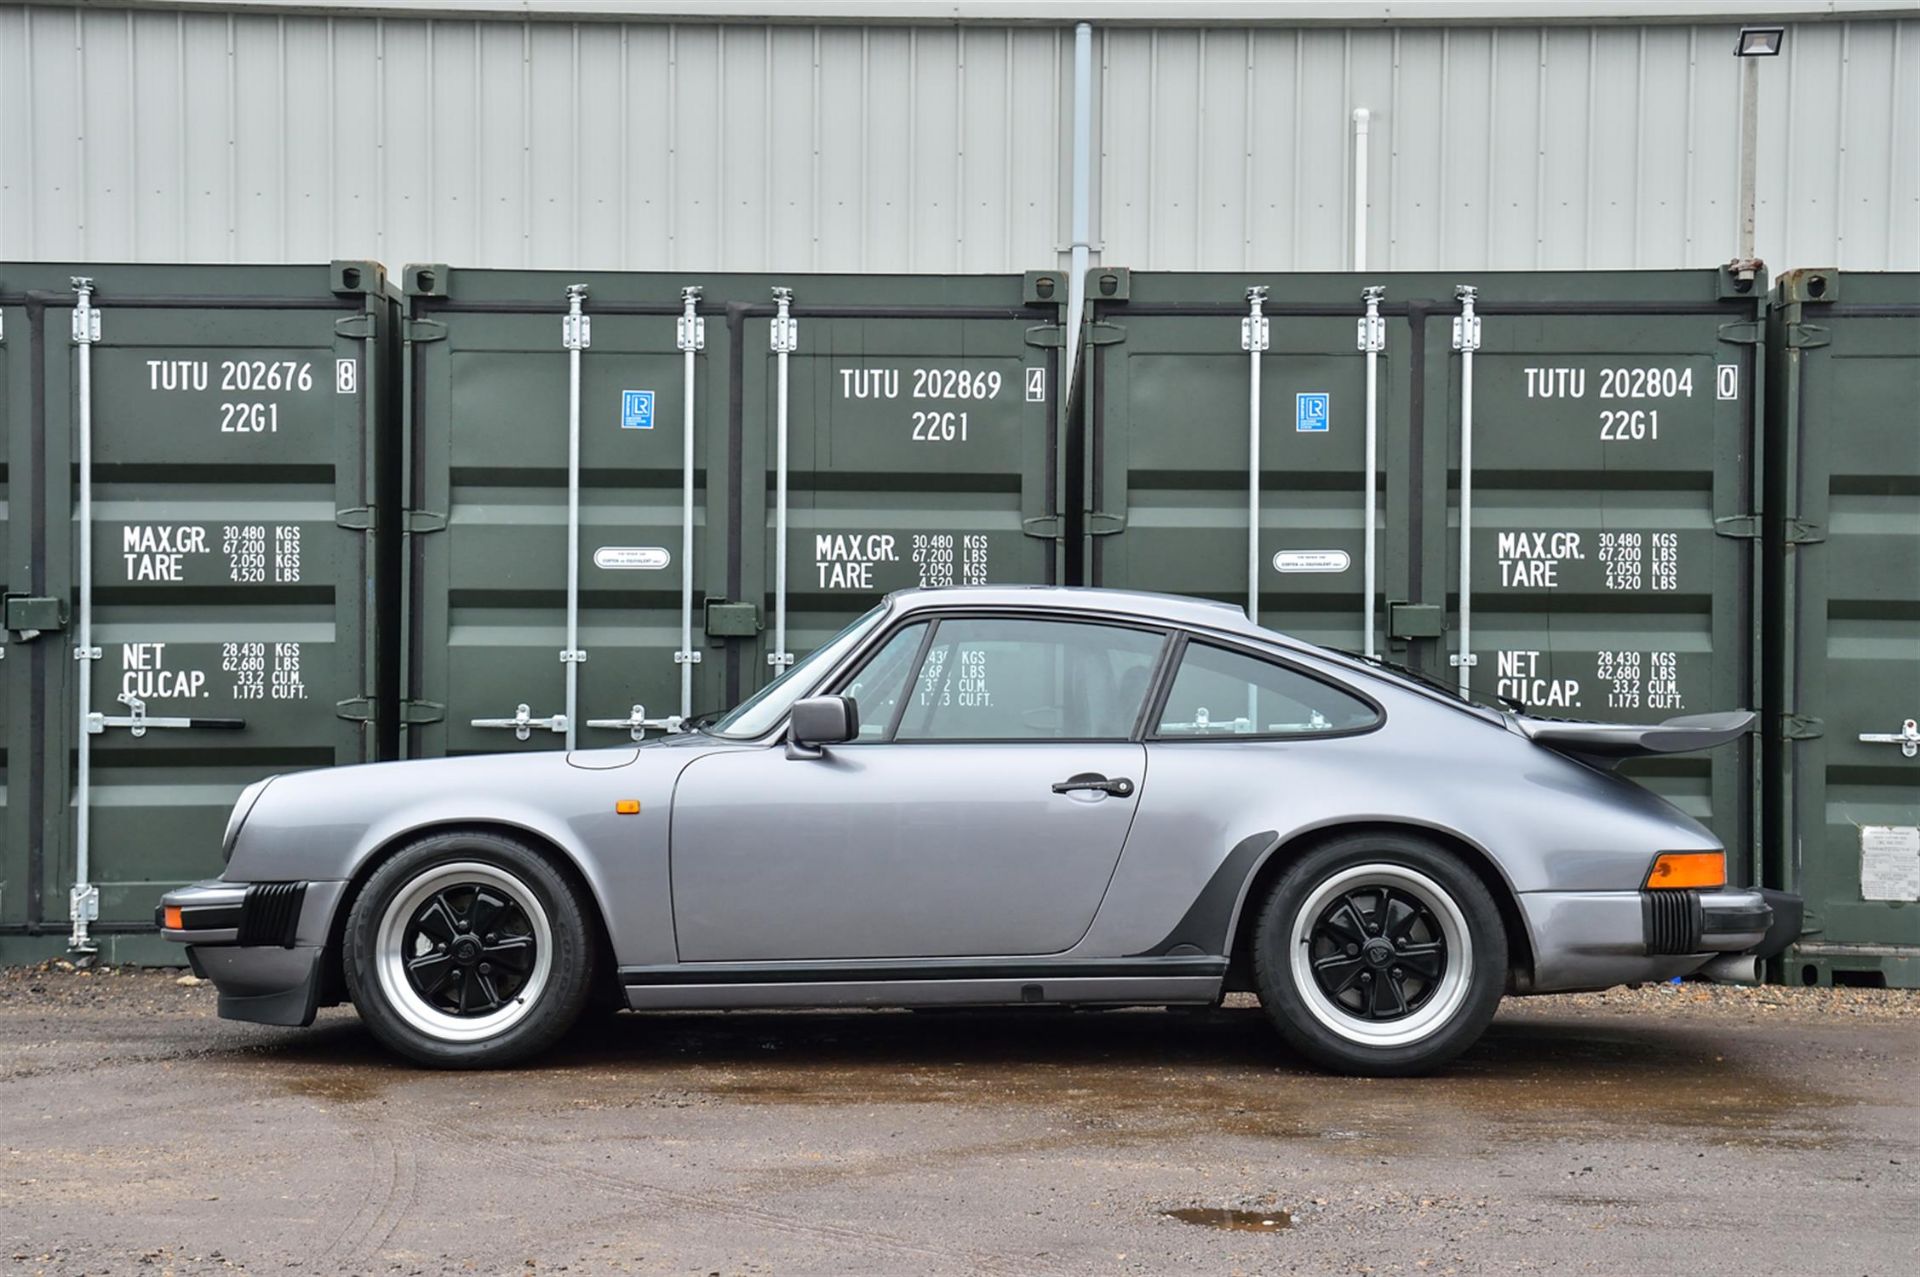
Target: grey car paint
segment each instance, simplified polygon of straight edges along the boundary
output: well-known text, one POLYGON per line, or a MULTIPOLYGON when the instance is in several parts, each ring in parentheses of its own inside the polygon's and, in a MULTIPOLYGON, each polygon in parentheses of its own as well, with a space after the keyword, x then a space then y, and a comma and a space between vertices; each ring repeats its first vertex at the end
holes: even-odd
MULTIPOLYGON (((830 747, 819 760, 788 758, 777 730, 751 741, 688 733, 620 749, 379 764, 281 776, 254 797, 219 884, 300 880, 312 884, 293 945, 316 952, 334 943, 350 889, 383 853, 428 830, 484 824, 524 831, 576 865, 593 894, 633 1005, 763 1005, 974 1000, 1209 1001, 1220 991, 1228 946, 1262 866, 1317 830, 1387 823, 1432 831, 1472 849, 1505 885, 1524 925, 1533 967, 1515 975, 1525 991, 1598 987, 1694 971, 1715 955, 1648 956, 1639 889, 1657 852, 1719 849, 1710 831, 1640 786, 1532 742, 1513 716, 1467 706, 1409 681, 1253 626, 1238 609, 1184 598, 1061 588, 980 587, 895 594, 848 641, 851 655, 810 672, 811 691, 833 688, 905 618, 984 611, 1127 620, 1239 646, 1320 674, 1378 704, 1380 725, 1358 734, 1280 739, 963 745, 857 743, 830 747), (1047 783, 1086 770, 1138 781, 1130 797, 1052 794, 1047 783), (638 815, 615 814, 615 799, 639 800, 638 815)), ((219 959, 230 974, 246 962, 231 951, 219 959)), ((213 938, 171 931, 172 938, 211 946, 213 938)), ((1722 951, 1748 947, 1713 936, 1722 951)))

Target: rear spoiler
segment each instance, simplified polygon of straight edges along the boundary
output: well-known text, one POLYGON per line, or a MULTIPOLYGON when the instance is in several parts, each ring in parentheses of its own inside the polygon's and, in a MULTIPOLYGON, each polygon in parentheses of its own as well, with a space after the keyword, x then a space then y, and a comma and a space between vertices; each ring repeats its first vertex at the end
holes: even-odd
POLYGON ((1755 719, 1753 711, 1741 710, 1675 717, 1658 724, 1628 724, 1566 721, 1516 716, 1514 722, 1519 731, 1541 746, 1607 767, 1628 757, 1692 752, 1720 746, 1742 737, 1755 719))

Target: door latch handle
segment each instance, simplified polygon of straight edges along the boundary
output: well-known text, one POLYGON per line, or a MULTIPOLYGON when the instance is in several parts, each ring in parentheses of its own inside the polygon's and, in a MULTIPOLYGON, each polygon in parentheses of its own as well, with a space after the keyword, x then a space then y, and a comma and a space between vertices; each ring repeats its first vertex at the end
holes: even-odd
POLYGON ((1097 773, 1080 773, 1065 781, 1054 783, 1051 788, 1053 793, 1064 794, 1080 791, 1097 791, 1123 798, 1131 796, 1134 791, 1134 783, 1126 778, 1109 779, 1097 773))

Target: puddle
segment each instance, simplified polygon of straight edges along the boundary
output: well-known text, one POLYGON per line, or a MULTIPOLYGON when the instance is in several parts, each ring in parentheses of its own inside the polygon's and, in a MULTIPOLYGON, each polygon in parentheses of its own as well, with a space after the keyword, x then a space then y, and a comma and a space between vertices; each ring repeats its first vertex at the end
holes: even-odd
POLYGON ((1189 1224, 1239 1232, 1271 1233, 1288 1229, 1293 1224, 1290 1212, 1283 1210, 1259 1211, 1217 1208, 1185 1208, 1162 1212, 1165 1216, 1189 1224))

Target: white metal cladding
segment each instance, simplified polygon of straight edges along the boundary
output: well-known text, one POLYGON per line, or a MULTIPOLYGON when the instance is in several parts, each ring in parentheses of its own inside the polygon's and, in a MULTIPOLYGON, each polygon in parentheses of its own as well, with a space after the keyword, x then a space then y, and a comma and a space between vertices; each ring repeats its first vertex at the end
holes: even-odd
MULTIPOLYGON (((0 8, 0 257, 256 262, 351 257, 560 268, 999 272, 1063 263, 1068 231, 1072 30, 1053 27, 442 21, 37 6, 0 8)), ((1367 265, 1376 269, 1679 267, 1724 261, 1734 249, 1738 73, 1731 25, 1111 28, 1096 31, 1096 258, 1144 269, 1343 269, 1351 259, 1353 108, 1371 111, 1367 265)), ((1920 269, 1920 19, 1795 24, 1782 57, 1764 62, 1758 252, 1771 264, 1920 269)))

